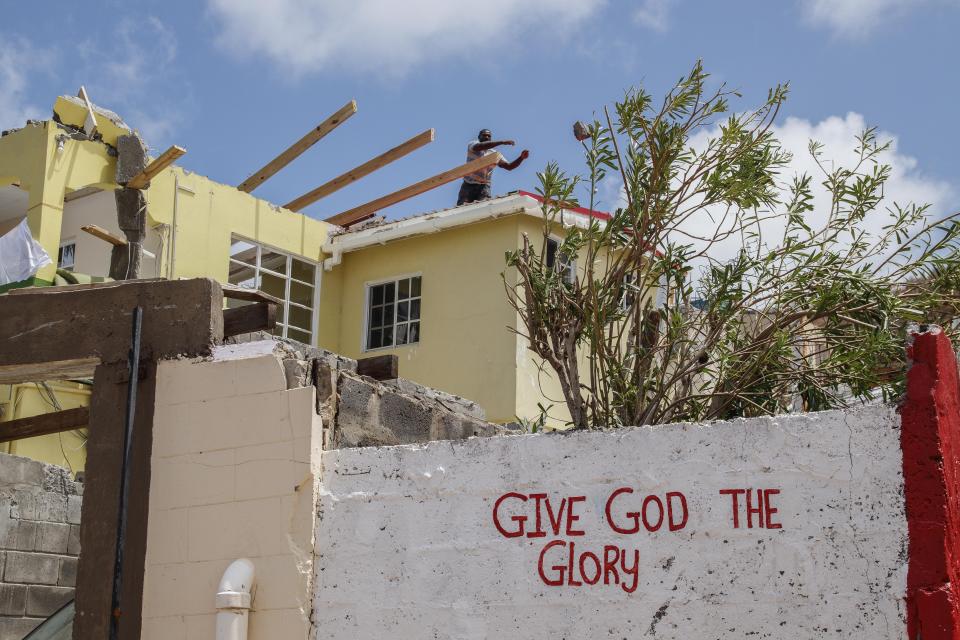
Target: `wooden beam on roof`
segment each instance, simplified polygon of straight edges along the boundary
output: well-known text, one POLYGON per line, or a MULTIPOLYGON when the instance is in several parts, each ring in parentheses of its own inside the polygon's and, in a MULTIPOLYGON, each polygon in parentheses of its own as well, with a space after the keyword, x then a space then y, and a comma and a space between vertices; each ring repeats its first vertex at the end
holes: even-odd
POLYGON ((174 144, 155 159, 142 171, 131 179, 125 186, 134 189, 141 189, 147 186, 148 183, 162 171, 169 166, 186 153, 185 149, 174 144))
POLYGON ((415 196, 472 173, 497 164, 503 157, 498 153, 491 153, 439 174, 372 201, 326 219, 323 221, 341 226, 347 226, 371 217, 382 209, 415 196))
POLYGON ((271 331, 276 325, 277 305, 269 302, 258 302, 251 304, 247 304, 239 307, 224 309, 223 314, 223 334, 224 338, 247 333, 264 330, 271 331))
POLYGON ((385 166, 399 159, 434 140, 434 129, 431 128, 415 136, 403 143, 348 171, 307 193, 284 205, 284 207, 293 211, 298 211, 385 166))
POLYGON ((81 226, 81 230, 85 232, 109 243, 115 246, 126 246, 128 243, 126 239, 111 233, 111 232, 96 225, 86 225, 81 226))
POLYGON ((60 380, 92 377, 95 368, 100 362, 98 358, 79 358, 77 359, 63 360, 46 362, 10 365, 0 365, 0 384, 14 384, 26 382, 37 382, 55 380, 60 380))
POLYGON ((241 287, 237 285, 221 283, 220 285, 225 298, 251 302, 270 302, 276 304, 283 304, 283 300, 279 298, 258 290, 241 287))
POLYGON ((81 407, 17 419, 0 423, 0 443, 27 438, 64 432, 73 430, 88 426, 90 413, 88 407, 81 407))
POLYGON ((355 100, 351 100, 339 110, 324 121, 240 184, 238 190, 250 193, 292 161, 356 113, 357 109, 357 104, 355 100))

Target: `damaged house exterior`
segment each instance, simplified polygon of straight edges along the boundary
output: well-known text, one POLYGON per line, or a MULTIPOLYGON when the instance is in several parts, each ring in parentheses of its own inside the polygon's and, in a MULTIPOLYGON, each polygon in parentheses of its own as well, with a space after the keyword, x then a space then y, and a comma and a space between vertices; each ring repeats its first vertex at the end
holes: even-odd
MULTIPOLYGON (((514 275, 504 268, 504 253, 519 248, 522 234, 542 235, 543 219, 536 195, 520 192, 478 203, 389 222, 357 224, 380 210, 367 206, 321 221, 295 211, 318 197, 312 192, 281 207, 247 193, 290 159, 289 150, 237 187, 216 182, 172 163, 186 152, 174 146, 155 158, 148 157, 144 143, 117 115, 93 105, 82 97, 61 96, 54 105, 54 118, 7 132, 0 139, 0 236, 25 222, 32 237, 51 259, 26 278, 4 284, 0 290, 113 279, 210 277, 228 287, 255 289, 278 301, 275 335, 356 358, 395 353, 403 377, 478 402, 492 422, 507 423, 539 415, 539 405, 553 406, 552 414, 562 423, 565 410, 558 387, 509 327, 517 327, 517 315, 507 302, 503 288, 514 275)), ((81 381, 49 381, 43 384, 0 385, 0 422, 89 404, 89 385, 81 381)), ((5 443, 6 451, 80 470, 85 465, 84 435, 79 431, 5 443)), ((328 193, 434 139, 432 129, 319 188, 328 193)), ((357 110, 352 101, 292 147, 300 152, 357 110)), ((458 177, 473 166, 467 164, 396 193, 405 198, 458 177)), ((555 231, 558 241, 567 226, 584 225, 603 214, 580 209, 567 211, 555 231)), ((228 306, 248 305, 249 300, 231 298, 228 306)), ((370 203, 390 205, 389 196, 370 203)))

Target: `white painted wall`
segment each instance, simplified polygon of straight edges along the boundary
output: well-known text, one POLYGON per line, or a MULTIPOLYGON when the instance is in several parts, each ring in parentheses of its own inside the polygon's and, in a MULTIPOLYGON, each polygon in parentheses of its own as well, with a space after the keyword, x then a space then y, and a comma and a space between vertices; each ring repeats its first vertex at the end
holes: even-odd
MULTIPOLYGON (((699 425, 676 425, 609 432, 505 437, 398 447, 338 450, 324 453, 316 533, 315 638, 582 639, 586 638, 725 639, 755 638, 797 640, 828 637, 871 640, 905 637, 906 524, 902 504, 902 470, 898 418, 890 407, 873 407, 861 410, 699 425), (639 558, 636 589, 629 594, 618 584, 547 586, 538 574, 538 555, 554 540, 602 555, 607 544, 639 558), (584 497, 575 503, 573 530, 583 529, 583 536, 505 537, 495 529, 492 513, 496 500, 506 492, 547 493, 555 510, 563 497, 584 497), (611 509, 619 526, 626 524, 625 513, 640 506, 639 496, 683 492, 690 517, 682 530, 617 534, 605 523, 605 504, 614 489, 630 487, 637 493, 620 495, 611 509), (732 527, 732 498, 719 490, 747 488, 780 490, 770 496, 778 529, 757 528, 732 527)), ((535 503, 509 499, 502 503, 505 529, 535 503)), ((564 553, 556 546, 546 555, 545 577, 556 578, 564 553)))
MULTIPOLYGON (((82 226, 93 224, 101 227, 121 237, 125 237, 118 225, 115 195, 113 191, 99 191, 65 203, 61 231, 61 244, 72 242, 76 243, 76 265, 74 271, 92 276, 108 276, 112 245, 81 230, 82 226)), ((143 248, 159 258, 162 254, 163 244, 156 230, 150 227, 149 220, 143 248)), ((140 278, 161 277, 157 259, 143 255, 140 278)), ((55 261, 58 256, 54 255, 50 258, 55 261)))

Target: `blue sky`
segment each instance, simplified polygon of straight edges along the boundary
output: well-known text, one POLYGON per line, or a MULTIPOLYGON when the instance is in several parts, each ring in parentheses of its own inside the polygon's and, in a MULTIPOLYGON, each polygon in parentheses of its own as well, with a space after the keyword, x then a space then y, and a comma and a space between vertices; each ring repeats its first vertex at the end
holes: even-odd
MULTIPOLYGON (((494 193, 536 187, 535 172, 552 159, 571 171, 581 171, 579 148, 569 130, 574 119, 586 119, 640 82, 659 95, 700 57, 714 77, 744 91, 743 108, 756 104, 774 83, 790 81, 792 90, 778 130, 797 155, 797 171, 810 169, 802 156, 808 137, 818 137, 841 158, 859 127, 875 124, 897 144, 887 158, 895 167, 887 196, 933 202, 938 212, 960 210, 960 168, 955 117, 960 99, 960 0, 490 0, 481 3, 456 0, 211 0, 156 2, 91 0, 81 3, 6 3, 0 34, 0 129, 21 125, 25 117, 48 117, 55 96, 86 86, 94 102, 117 111, 157 150, 176 143, 189 149, 180 165, 232 185, 236 184, 351 98, 358 99, 359 113, 254 193, 281 204, 429 127, 436 128, 436 142, 306 209, 314 217, 328 216, 464 162, 465 144, 484 126, 498 137, 517 139, 518 147, 507 150, 508 160, 525 147, 532 158, 514 173, 497 172, 494 193)), ((449 206, 456 200, 457 182, 384 211, 392 218, 449 206)))

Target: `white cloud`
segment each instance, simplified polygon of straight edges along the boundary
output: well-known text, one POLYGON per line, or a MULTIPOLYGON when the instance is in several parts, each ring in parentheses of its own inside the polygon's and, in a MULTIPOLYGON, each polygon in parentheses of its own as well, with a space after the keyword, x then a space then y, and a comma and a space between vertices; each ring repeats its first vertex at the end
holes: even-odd
POLYGON ((44 110, 32 104, 27 97, 29 75, 45 68, 49 63, 50 56, 45 52, 38 50, 26 39, 14 37, 10 38, 0 37, 0 130, 22 127, 28 119, 40 119, 44 117, 44 110))
POLYGON ((812 23, 825 26, 834 31, 838 36, 864 37, 884 22, 889 22, 910 11, 936 4, 949 4, 960 6, 958 0, 801 0, 805 15, 812 23))
POLYGON ((219 43, 238 55, 263 54, 292 75, 321 71, 348 69, 387 75, 401 75, 425 63, 452 57, 479 60, 491 60, 521 49, 527 36, 548 37, 568 32, 594 13, 606 0, 490 0, 480 3, 464 0, 355 0, 348 2, 329 0, 209 0, 209 9, 222 26, 219 43))
MULTIPOLYGON (((856 136, 868 126, 862 115, 850 112, 845 117, 833 116, 816 123, 801 118, 788 118, 774 128, 774 132, 785 150, 792 154, 793 158, 788 168, 781 173, 782 182, 787 185, 795 175, 811 175, 814 188, 814 211, 806 214, 805 221, 814 229, 821 227, 826 221, 830 205, 829 193, 822 187, 823 175, 808 151, 809 140, 815 140, 823 144, 821 159, 828 170, 843 167, 852 168, 858 159, 855 153, 856 136)), ((877 132, 878 141, 891 143, 888 150, 879 155, 878 162, 891 166, 891 173, 884 189, 884 198, 875 212, 869 215, 864 228, 877 230, 889 220, 886 208, 894 204, 930 204, 929 216, 938 217, 957 209, 960 196, 952 184, 924 175, 917 159, 898 150, 898 136, 888 132, 877 132)), ((783 233, 784 223, 781 218, 764 222, 762 230, 766 246, 776 246, 783 233)), ((731 258, 743 244, 738 238, 731 238, 711 250, 711 257, 722 261, 731 258)), ((692 234, 701 235, 716 226, 704 212, 683 227, 692 234)), ((702 146, 709 135, 716 135, 715 131, 701 134, 690 142, 695 146, 702 146)), ((681 241, 679 234, 674 240, 681 241)))
POLYGON ((157 17, 148 16, 140 20, 122 19, 117 26, 109 43, 91 39, 81 43, 78 48, 83 64, 81 81, 85 84, 93 101, 100 106, 116 111, 131 127, 140 131, 147 143, 154 149, 169 144, 177 124, 182 120, 181 100, 185 93, 186 85, 177 74, 173 63, 177 58, 178 44, 176 34, 157 17))
POLYGON ((669 12, 674 0, 643 0, 638 8, 634 11, 634 19, 640 24, 657 31, 666 31, 669 25, 669 12))

